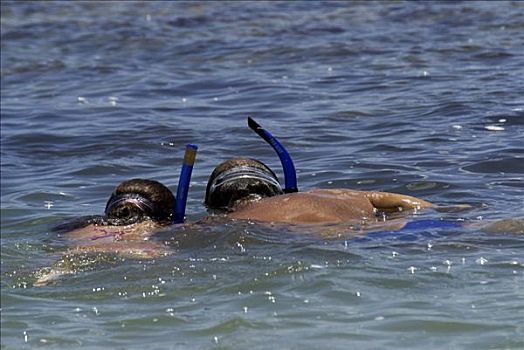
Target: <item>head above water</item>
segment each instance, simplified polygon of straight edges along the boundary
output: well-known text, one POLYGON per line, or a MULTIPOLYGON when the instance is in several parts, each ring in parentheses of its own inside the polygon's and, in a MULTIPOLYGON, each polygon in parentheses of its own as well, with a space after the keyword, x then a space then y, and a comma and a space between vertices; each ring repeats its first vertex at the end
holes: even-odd
POLYGON ((145 179, 132 179, 123 182, 116 187, 108 201, 106 207, 105 212, 107 220, 110 224, 117 225, 125 225, 143 221, 147 219, 151 219, 158 222, 167 222, 171 220, 175 198, 171 191, 165 186, 157 181, 145 179))
POLYGON ((224 162, 220 164, 215 168, 210 177, 207 185, 205 203, 209 208, 218 209, 232 209, 239 200, 244 200, 275 196, 283 193, 281 186, 275 174, 271 169, 261 162, 257 160, 248 158, 236 158, 224 162))

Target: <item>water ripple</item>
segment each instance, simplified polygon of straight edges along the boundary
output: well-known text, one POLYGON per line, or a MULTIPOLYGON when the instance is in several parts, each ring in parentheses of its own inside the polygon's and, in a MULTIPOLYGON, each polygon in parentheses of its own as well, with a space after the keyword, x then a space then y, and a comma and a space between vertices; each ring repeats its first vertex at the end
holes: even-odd
POLYGON ((522 2, 387 2, 378 6, 365 2, 70 2, 3 2, 1 39, 2 291, 2 349, 46 346, 102 348, 232 348, 420 348, 522 348, 522 227, 512 218, 523 218, 523 125, 522 2), (345 187, 360 190, 389 190, 425 198, 440 205, 471 203, 469 212, 418 212, 413 218, 448 219, 468 223, 462 228, 381 236, 324 238, 302 229, 238 223, 169 228, 154 237, 175 254, 155 261, 124 260, 108 256, 78 258, 78 271, 41 288, 31 286, 69 246, 51 227, 82 215, 101 214, 109 193, 120 181, 133 177, 155 178, 175 190, 185 143, 199 144, 187 212, 189 221, 197 221, 209 214, 202 204, 208 176, 218 163, 232 157, 248 156, 262 159, 282 178, 281 166, 272 149, 245 126, 249 114, 282 140, 295 160, 301 189, 345 187))

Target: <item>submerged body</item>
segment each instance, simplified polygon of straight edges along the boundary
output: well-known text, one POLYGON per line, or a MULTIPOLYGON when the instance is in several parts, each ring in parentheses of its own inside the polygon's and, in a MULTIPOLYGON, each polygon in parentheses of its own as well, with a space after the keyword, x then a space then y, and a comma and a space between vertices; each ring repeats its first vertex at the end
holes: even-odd
POLYGON ((166 226, 158 223, 152 220, 146 220, 128 225, 110 225, 90 224, 84 227, 68 232, 65 236, 68 242, 72 247, 67 253, 94 252, 111 252, 128 257, 134 257, 151 258, 169 254, 169 251, 159 242, 151 240, 152 235, 166 226))
POLYGON ((169 250, 160 242, 149 239, 156 232, 172 222, 172 210, 175 200, 174 196, 169 189, 157 181, 142 179, 132 179, 121 183, 112 193, 107 203, 104 216, 91 217, 69 224, 62 225, 56 230, 61 231, 60 236, 65 239, 69 248, 62 254, 60 259, 51 267, 42 269, 34 285, 39 286, 47 284, 65 274, 70 274, 85 267, 84 260, 93 262, 106 259, 104 255, 113 254, 123 257, 149 259, 169 254, 169 250), (91 256, 86 260, 86 254, 91 256))
POLYGON ((105 210, 105 216, 96 218, 81 227, 67 233, 65 237, 75 245, 74 251, 91 252, 110 251, 129 256, 136 256, 153 257, 163 253, 162 246, 155 242, 150 242, 149 239, 154 232, 170 224, 173 218, 172 208, 175 202, 175 197, 167 187, 157 181, 145 179, 134 179, 123 182, 115 188, 108 201, 105 210))

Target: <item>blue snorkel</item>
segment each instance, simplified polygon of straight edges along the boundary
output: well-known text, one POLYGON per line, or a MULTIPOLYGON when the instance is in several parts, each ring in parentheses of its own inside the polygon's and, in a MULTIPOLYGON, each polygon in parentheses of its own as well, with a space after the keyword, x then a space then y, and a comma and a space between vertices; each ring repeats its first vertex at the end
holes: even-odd
POLYGON ((178 184, 177 192, 175 201, 175 205, 173 209, 173 223, 178 224, 184 222, 185 212, 190 181, 191 176, 193 167, 195 160, 198 147, 192 144, 187 144, 185 152, 184 159, 178 184))
POLYGON ((284 192, 287 193, 298 192, 296 173, 294 164, 289 154, 282 144, 268 131, 263 128, 255 121, 250 117, 248 117, 248 126, 269 144, 276 152, 280 159, 284 173, 285 181, 285 185, 284 192))

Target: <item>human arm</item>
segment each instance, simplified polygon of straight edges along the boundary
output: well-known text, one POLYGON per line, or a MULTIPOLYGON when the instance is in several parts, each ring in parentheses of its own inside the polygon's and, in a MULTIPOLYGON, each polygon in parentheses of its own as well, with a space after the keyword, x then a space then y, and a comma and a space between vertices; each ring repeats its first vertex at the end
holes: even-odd
POLYGON ((393 211, 420 209, 434 207, 434 204, 424 200, 411 196, 393 193, 385 192, 378 192, 372 191, 370 192, 366 192, 365 195, 374 207, 381 210, 395 210, 393 211))

